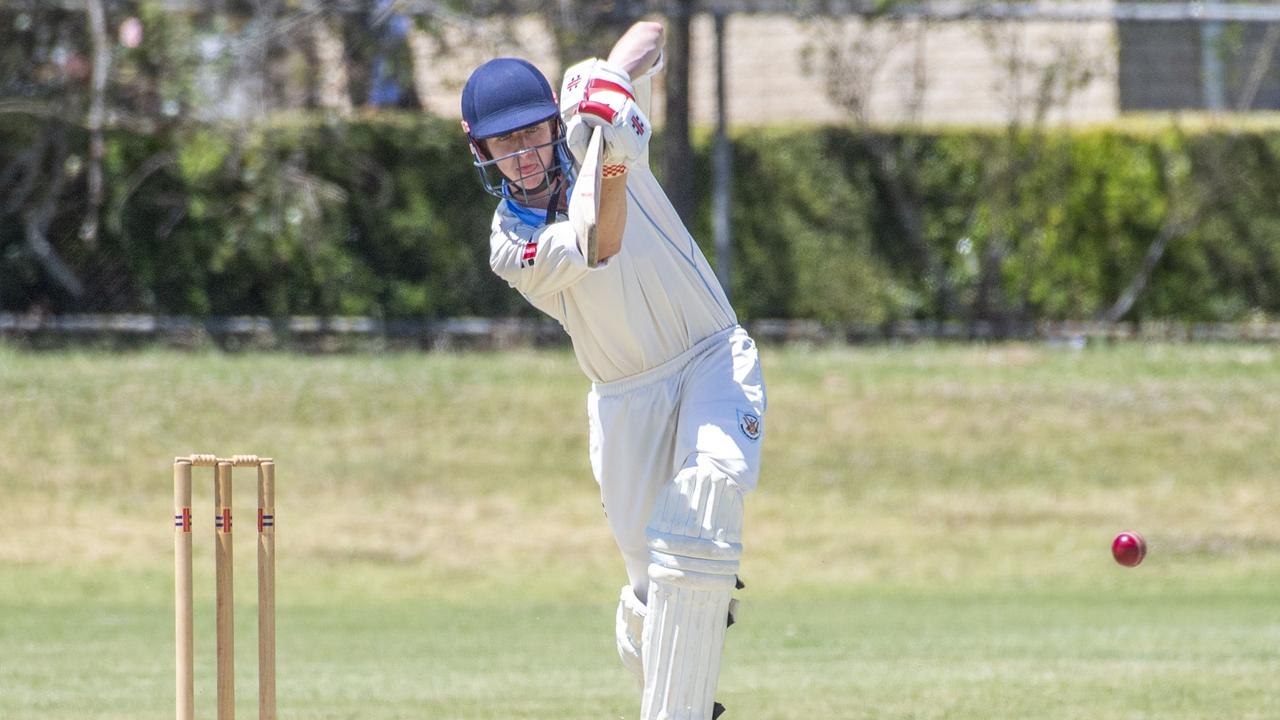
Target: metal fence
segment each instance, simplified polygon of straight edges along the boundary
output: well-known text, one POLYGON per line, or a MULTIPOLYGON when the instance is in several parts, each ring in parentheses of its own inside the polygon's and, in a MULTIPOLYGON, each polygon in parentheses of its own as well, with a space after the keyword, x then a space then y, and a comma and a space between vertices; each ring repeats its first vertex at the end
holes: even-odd
MULTIPOLYGON (((517 348, 568 347, 569 339, 554 320, 466 318, 386 321, 367 317, 218 317, 205 319, 128 314, 40 316, 0 313, 0 341, 31 348, 98 347, 111 349, 156 346, 184 349, 219 348, 226 350, 287 350, 319 353, 396 350, 497 350, 517 348)), ((1135 342, 1280 344, 1280 322, 1231 323, 1046 321, 1017 323, 900 321, 882 324, 830 325, 808 320, 759 320, 743 323, 759 342, 778 345, 797 344, 816 346, 932 341, 940 342, 1019 341, 1083 346, 1090 343, 1135 342)))

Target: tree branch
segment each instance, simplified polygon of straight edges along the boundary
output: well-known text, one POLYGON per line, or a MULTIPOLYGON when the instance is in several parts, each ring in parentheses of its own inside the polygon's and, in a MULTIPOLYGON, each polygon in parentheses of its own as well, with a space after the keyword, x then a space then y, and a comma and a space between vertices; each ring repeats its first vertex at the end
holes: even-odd
MULTIPOLYGON (((915 166, 910 162, 898 162, 895 149, 886 137, 874 129, 871 114, 871 99, 877 77, 886 65, 892 48, 904 40, 911 29, 908 23, 886 21, 892 31, 891 42, 878 42, 873 33, 877 20, 869 19, 854 30, 854 35, 846 40, 842 31, 824 19, 816 21, 815 34, 822 53, 821 67, 834 101, 849 113, 859 140, 872 159, 870 167, 877 182, 885 189, 891 210, 904 235, 904 240, 923 267, 923 272, 932 284, 938 316, 948 317, 955 311, 957 299, 944 261, 927 240, 915 166)), ((916 24, 912 95, 908 100, 912 113, 918 113, 923 106, 927 88, 925 39, 927 35, 927 24, 916 24)))
POLYGON ((0 176, 0 190, 4 191, 6 197, 0 208, 0 215, 5 215, 16 212, 23 206, 34 190, 36 177, 38 173, 38 165, 41 146, 37 144, 33 146, 13 160, 0 176), (6 187, 17 177, 17 185, 11 190, 6 187))
POLYGON ((1177 182, 1170 168, 1172 161, 1162 150, 1161 155, 1161 170, 1170 189, 1170 206, 1155 239, 1148 248, 1141 263, 1125 289, 1113 305, 1103 313, 1102 318, 1108 322, 1117 322, 1127 314, 1146 287, 1155 269, 1172 240, 1184 234, 1190 226, 1196 223, 1204 212, 1205 203, 1178 199, 1177 182))
POLYGON ((1280 24, 1269 24, 1259 48, 1237 103, 1237 111, 1244 112, 1252 108, 1262 81, 1272 66, 1272 59, 1277 46, 1280 42, 1280 24))
POLYGON ((54 280, 76 299, 84 295, 84 285, 71 269, 59 256, 47 238, 47 232, 52 220, 53 206, 51 197, 44 199, 38 207, 26 210, 23 214, 26 244, 29 250, 54 280))
POLYGON ((164 168, 174 166, 176 162, 176 156, 170 151, 164 151, 151 156, 136 169, 123 183, 126 188, 112 204, 107 217, 108 228, 112 231, 123 236, 123 217, 124 207, 143 182, 154 173, 164 168))

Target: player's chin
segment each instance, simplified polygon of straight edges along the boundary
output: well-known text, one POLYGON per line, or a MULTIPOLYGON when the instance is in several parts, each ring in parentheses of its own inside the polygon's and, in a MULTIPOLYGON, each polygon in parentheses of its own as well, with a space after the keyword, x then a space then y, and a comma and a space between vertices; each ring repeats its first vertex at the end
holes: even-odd
POLYGON ((509 184, 514 191, 520 193, 534 193, 538 192, 544 188, 546 183, 547 173, 540 168, 537 171, 521 175, 516 178, 512 178, 508 177, 509 184))
POLYGON ((525 189, 530 190, 540 187, 544 184, 547 174, 546 169, 540 165, 536 165, 529 167, 524 167, 520 168, 520 174, 514 183, 525 189))

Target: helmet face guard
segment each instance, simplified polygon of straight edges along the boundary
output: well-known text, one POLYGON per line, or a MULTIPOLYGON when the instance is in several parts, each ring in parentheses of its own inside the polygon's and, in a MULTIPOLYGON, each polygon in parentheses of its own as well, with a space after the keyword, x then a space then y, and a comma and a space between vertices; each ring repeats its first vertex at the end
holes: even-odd
POLYGON ((483 187, 489 194, 502 199, 510 199, 527 207, 534 204, 530 197, 544 195, 547 190, 559 184, 562 188, 573 184, 576 174, 575 167, 561 128, 562 123, 557 117, 553 122, 553 136, 550 142, 524 148, 492 159, 479 140, 473 138, 470 143, 474 165, 477 169, 483 187), (499 169, 499 163, 527 155, 537 161, 537 169, 518 177, 509 177, 499 169), (552 159, 549 165, 543 161, 541 149, 552 148, 552 159))
POLYGON ((564 126, 555 92, 541 72, 526 60, 515 58, 496 58, 475 69, 464 87, 461 100, 462 124, 469 140, 474 162, 486 193, 528 206, 535 197, 540 201, 554 199, 573 182, 574 164, 565 142, 564 126), (525 148, 501 157, 492 157, 485 145, 487 140, 546 122, 551 125, 551 141, 535 147, 525 148), (537 159, 537 168, 520 177, 507 177, 499 168, 500 163, 518 158, 527 164, 526 153, 537 159), (541 156, 549 146, 552 150, 550 162, 544 161, 541 156))

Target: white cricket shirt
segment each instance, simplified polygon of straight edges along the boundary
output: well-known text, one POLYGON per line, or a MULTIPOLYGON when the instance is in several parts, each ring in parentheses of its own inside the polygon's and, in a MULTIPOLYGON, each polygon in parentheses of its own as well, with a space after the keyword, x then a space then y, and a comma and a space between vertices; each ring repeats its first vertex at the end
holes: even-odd
MULTIPOLYGON (((709 264, 649 169, 647 153, 630 168, 627 177, 627 218, 620 252, 591 270, 578 248, 572 225, 562 213, 556 223, 537 225, 521 218, 502 200, 493 217, 490 261, 492 269, 537 308, 559 321, 571 338, 577 359, 587 377, 597 383, 616 381, 650 370, 682 354, 704 339, 737 324, 737 318, 709 264)), ((661 63, 633 83, 642 112, 648 113, 650 79, 661 63)))

